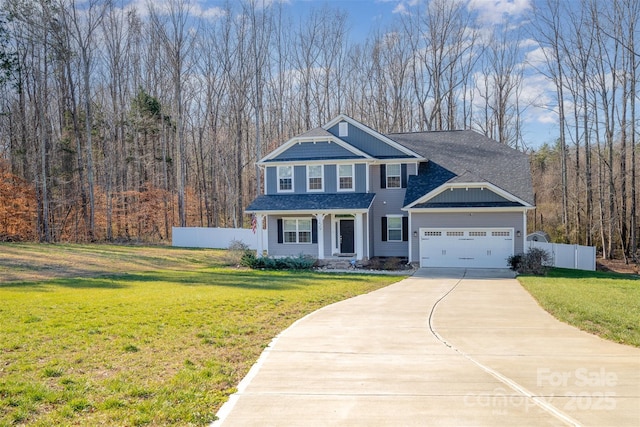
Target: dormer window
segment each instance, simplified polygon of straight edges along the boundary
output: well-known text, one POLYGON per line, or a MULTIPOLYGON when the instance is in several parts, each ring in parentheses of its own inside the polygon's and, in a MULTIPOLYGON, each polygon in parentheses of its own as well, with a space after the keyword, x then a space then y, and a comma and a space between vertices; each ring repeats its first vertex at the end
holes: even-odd
POLYGON ((401 164, 388 164, 386 167, 386 188, 401 188, 401 183, 402 185, 401 179, 402 173, 401 164))
POLYGON ((293 166, 278 166, 277 170, 278 180, 278 192, 293 192, 293 166))

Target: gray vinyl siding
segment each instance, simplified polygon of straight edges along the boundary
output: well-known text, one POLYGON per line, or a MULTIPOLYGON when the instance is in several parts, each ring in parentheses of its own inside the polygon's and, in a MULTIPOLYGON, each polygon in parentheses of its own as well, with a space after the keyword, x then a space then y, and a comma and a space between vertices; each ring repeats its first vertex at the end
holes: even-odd
POLYGON ((389 215, 398 215, 407 216, 406 212, 401 211, 402 205, 404 198, 405 189, 380 189, 376 191, 376 197, 373 202, 371 210, 372 220, 372 225, 370 233, 370 237, 373 243, 373 256, 377 256, 392 257, 390 256, 404 257, 408 257, 408 246, 407 242, 396 242, 382 241, 382 217, 389 215))
MULTIPOLYGON (((513 228, 515 233, 520 230, 522 235, 526 234, 526 230, 522 230, 523 224, 523 212, 462 212, 458 213, 448 212, 444 213, 432 212, 418 213, 414 211, 411 215, 411 228, 409 231, 409 237, 412 250, 412 262, 419 262, 419 237, 413 237, 413 232, 417 231, 421 228, 457 228, 461 227, 468 228, 472 227, 483 228, 513 228)), ((514 247, 515 253, 523 253, 524 238, 514 237, 514 247)))
MULTIPOLYGON (((337 168, 336 164, 326 164, 324 167, 324 193, 337 193, 337 168)), ((307 186, 306 165, 294 165, 294 192, 291 194, 303 194, 307 193, 307 186)), ((361 164, 355 164, 354 170, 355 192, 360 193, 367 193, 366 182, 366 171, 367 165, 363 163, 361 164)), ((278 189, 277 166, 267 166, 266 171, 267 183, 266 194, 278 194, 278 189)))
POLYGON ((367 192, 366 183, 366 174, 367 164, 356 164, 354 169, 355 188, 355 192, 359 193, 363 193, 367 192))
MULTIPOLYGON (((268 255, 277 257, 307 255, 318 258, 318 244, 290 244, 278 243, 278 232, 277 219, 287 218, 287 216, 269 216, 268 217, 268 255)), ((324 250, 324 257, 331 257, 331 216, 327 215, 323 222, 324 250)), ((292 215, 291 218, 310 218, 315 219, 315 216, 301 215, 292 215)), ((320 226, 317 231, 320 232, 320 226)))
POLYGON ((294 194, 302 194, 306 193, 306 165, 295 165, 294 168, 294 194))
POLYGON ((324 165, 324 181, 325 179, 324 188, 326 193, 337 193, 337 172, 335 163, 330 165, 324 165))
MULTIPOLYGON (((370 186, 376 194, 371 210, 370 233, 372 256, 388 256, 408 257, 408 246, 407 242, 394 242, 382 241, 382 217, 389 215, 397 215, 408 216, 408 213, 401 210, 404 200, 406 189, 402 188, 398 189, 382 189, 380 185, 380 165, 373 165, 370 170, 370 186)), ((416 175, 416 164, 407 164, 407 175, 416 175)))
POLYGON ((363 158, 362 156, 358 156, 334 142, 324 141, 326 142, 306 142, 295 144, 272 160, 277 161, 284 161, 317 160, 363 158))
POLYGON ((265 194, 269 195, 270 194, 277 194, 277 167, 273 166, 268 168, 267 166, 265 176, 266 174, 266 189, 265 194))
MULTIPOLYGON (((318 245, 313 243, 303 244, 290 244, 278 243, 278 233, 277 220, 281 218, 288 218, 285 216, 278 217, 274 216, 268 216, 268 252, 269 256, 281 257, 290 256, 308 255, 310 256, 317 257, 318 249, 318 245)), ((294 215, 290 218, 310 218, 310 216, 294 215)))
POLYGON ((428 204, 433 204, 440 203, 444 204, 453 203, 468 203, 491 202, 508 202, 510 201, 488 189, 472 188, 467 189, 463 188, 458 188, 451 190, 447 190, 441 193, 437 196, 429 200, 428 204))
POLYGON ((409 156, 401 151, 378 139, 356 127, 348 123, 348 136, 344 137, 339 137, 339 122, 332 127, 328 129, 329 132, 362 151, 376 158, 386 158, 397 157, 401 158, 409 156))

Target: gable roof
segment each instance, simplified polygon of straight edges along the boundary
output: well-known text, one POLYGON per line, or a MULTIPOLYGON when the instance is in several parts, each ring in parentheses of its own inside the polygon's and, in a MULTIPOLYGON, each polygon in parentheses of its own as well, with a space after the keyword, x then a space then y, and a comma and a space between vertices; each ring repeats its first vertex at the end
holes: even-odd
POLYGON ((342 122, 346 122, 357 130, 358 135, 354 135, 351 131, 348 137, 340 137, 345 141, 356 148, 368 154, 373 158, 379 159, 398 158, 411 158, 420 160, 424 160, 421 155, 413 151, 407 147, 355 120, 344 114, 340 114, 322 127, 331 133, 331 129, 337 134, 336 126, 342 122))
POLYGON ((407 192, 405 199, 405 206, 429 192, 429 187, 434 185, 438 186, 448 183, 489 183, 533 206, 534 200, 529 160, 527 155, 471 130, 443 131, 389 134, 388 137, 419 154, 438 167, 424 170, 427 176, 411 179, 420 190, 412 190, 411 195, 407 192), (417 192, 427 189, 418 196, 417 192))
POLYGON ((292 138, 268 154, 257 162, 259 164, 264 164, 268 162, 272 162, 282 160, 288 161, 297 160, 315 160, 323 158, 316 155, 308 158, 297 155, 292 158, 287 157, 283 159, 278 159, 286 151, 299 144, 308 143, 320 142, 328 144, 335 144, 343 149, 343 152, 351 153, 346 158, 357 158, 368 159, 372 158, 368 154, 349 144, 322 128, 315 128, 292 138))

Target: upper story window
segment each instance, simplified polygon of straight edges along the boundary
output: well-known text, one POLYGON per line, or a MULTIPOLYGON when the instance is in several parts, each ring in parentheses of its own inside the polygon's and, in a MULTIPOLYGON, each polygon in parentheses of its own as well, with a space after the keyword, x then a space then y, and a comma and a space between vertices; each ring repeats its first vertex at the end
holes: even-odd
POLYGON ((338 190, 343 191, 354 190, 354 164, 342 164, 338 166, 338 190))
POLYGON ((402 169, 400 164, 387 164, 386 167, 386 188, 401 188, 402 184, 401 179, 402 173, 402 169))
POLYGON ((277 166, 278 184, 278 192, 289 192, 293 191, 293 166, 277 166))
POLYGON ((307 165, 307 191, 324 191, 323 172, 323 165, 307 165))

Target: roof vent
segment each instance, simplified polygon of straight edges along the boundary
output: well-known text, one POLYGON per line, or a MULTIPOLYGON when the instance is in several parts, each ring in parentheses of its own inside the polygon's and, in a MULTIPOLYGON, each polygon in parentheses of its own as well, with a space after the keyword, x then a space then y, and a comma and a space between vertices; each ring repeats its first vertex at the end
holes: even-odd
POLYGON ((339 125, 339 137, 347 137, 348 135, 348 123, 346 122, 340 122, 339 125))

